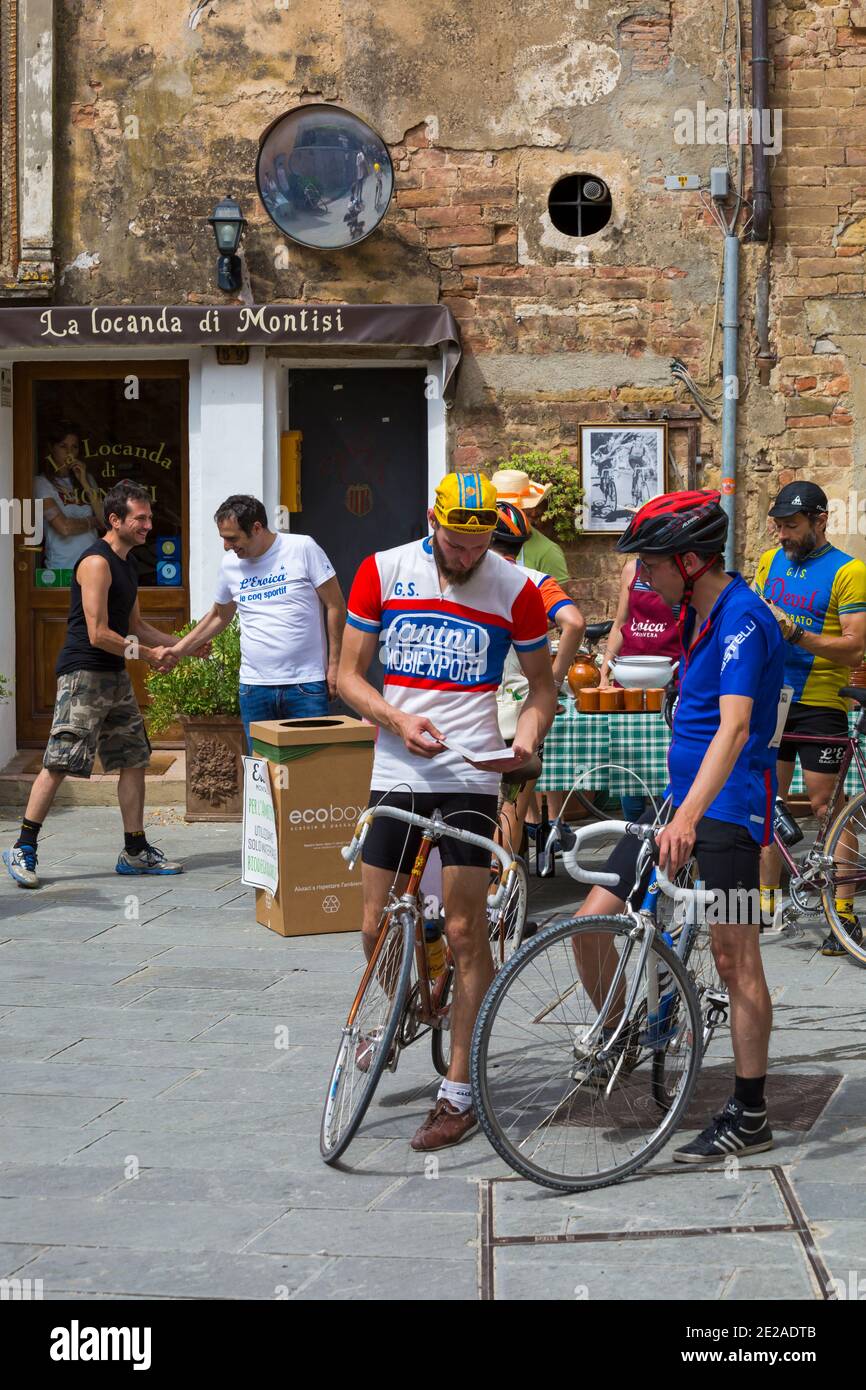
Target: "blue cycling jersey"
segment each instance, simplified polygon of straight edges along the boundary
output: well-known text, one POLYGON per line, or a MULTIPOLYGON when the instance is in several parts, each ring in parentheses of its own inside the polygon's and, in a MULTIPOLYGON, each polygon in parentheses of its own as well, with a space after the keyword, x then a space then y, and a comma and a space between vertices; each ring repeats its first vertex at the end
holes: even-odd
POLYGON ((770 843, 773 831, 773 805, 776 793, 776 749, 768 746, 775 732, 785 661, 785 645, 774 617, 764 602, 755 595, 739 574, 731 574, 731 581, 720 594, 702 628, 695 634, 696 612, 690 607, 684 626, 684 657, 680 672, 680 693, 674 719, 668 766, 674 805, 679 806, 689 792, 709 744, 719 728, 719 697, 729 694, 749 696, 754 700, 748 738, 725 785, 703 814, 709 817, 744 826, 760 844, 770 843))

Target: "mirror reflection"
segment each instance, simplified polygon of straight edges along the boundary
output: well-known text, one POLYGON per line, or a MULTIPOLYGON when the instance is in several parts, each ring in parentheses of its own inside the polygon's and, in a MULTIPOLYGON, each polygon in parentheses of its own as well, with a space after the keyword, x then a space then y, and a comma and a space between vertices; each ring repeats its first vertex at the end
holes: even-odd
POLYGON ((369 235, 384 217, 393 191, 393 169, 387 148, 376 132, 350 112, 323 103, 296 109, 275 121, 262 138, 257 167, 257 186, 264 205, 275 224, 292 239, 306 246, 333 249, 349 246, 369 235))

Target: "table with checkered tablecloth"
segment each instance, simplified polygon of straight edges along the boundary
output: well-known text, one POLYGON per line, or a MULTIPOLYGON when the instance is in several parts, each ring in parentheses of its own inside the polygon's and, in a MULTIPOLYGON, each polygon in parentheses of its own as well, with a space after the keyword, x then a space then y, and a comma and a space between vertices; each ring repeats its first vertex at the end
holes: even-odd
MULTIPOLYGON (((538 791, 570 790, 581 773, 578 789, 607 790, 617 795, 643 795, 644 789, 635 777, 641 778, 653 795, 662 794, 667 784, 667 753, 670 741, 670 733, 661 713, 581 713, 573 700, 568 700, 562 713, 557 716, 544 742, 542 774, 537 784, 538 791)), ((859 775, 853 763, 846 780, 846 792, 851 795, 861 790, 859 775)), ((790 795, 803 795, 802 776, 798 760, 790 795)), ((849 714, 849 727, 853 730, 859 711, 849 714)))

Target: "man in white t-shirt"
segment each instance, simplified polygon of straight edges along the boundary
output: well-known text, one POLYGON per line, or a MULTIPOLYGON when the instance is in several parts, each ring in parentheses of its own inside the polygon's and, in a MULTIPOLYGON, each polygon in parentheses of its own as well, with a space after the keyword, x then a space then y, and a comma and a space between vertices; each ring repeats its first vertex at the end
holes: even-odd
POLYGON ((332 564, 319 546, 310 536, 272 532, 268 527, 267 513, 261 501, 248 495, 232 495, 219 508, 214 516, 226 551, 210 612, 171 649, 176 657, 192 654, 224 629, 238 612, 241 632, 240 708, 249 746, 251 721, 311 717, 327 714, 329 698, 336 695, 336 675, 347 608, 332 564))

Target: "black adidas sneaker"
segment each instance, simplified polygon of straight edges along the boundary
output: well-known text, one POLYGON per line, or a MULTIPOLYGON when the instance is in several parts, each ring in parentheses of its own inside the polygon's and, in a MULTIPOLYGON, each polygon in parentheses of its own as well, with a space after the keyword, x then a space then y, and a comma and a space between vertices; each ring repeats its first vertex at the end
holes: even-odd
POLYGON ((698 1164, 726 1158, 732 1155, 739 1157, 768 1150, 773 1147, 773 1138, 767 1119, 766 1108, 749 1109, 741 1102, 731 1097, 720 1115, 691 1143, 675 1151, 673 1155, 674 1162, 698 1164))

